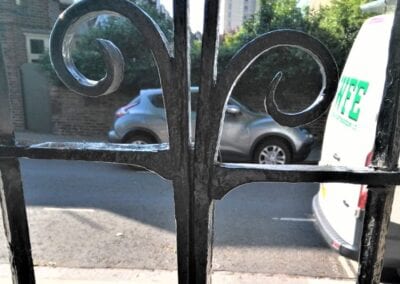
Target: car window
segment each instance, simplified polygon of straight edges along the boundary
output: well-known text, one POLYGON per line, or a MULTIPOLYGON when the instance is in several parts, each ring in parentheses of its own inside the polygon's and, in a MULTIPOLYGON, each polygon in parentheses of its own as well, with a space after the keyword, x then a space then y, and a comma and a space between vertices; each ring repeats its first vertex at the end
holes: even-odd
MULTIPOLYGON (((163 97, 161 94, 157 94, 150 97, 150 100, 153 105, 158 108, 165 108, 164 106, 164 102, 163 97)), ((192 111, 196 111, 197 107, 197 103, 198 93, 191 93, 191 107, 192 111)))
POLYGON ((157 94, 150 97, 151 104, 152 103, 155 107, 160 108, 164 108, 164 103, 163 96, 161 94, 157 94))
POLYGON ((231 105, 235 105, 239 107, 239 108, 243 110, 255 112, 255 111, 246 105, 246 106, 239 102, 238 100, 231 97, 230 99, 229 97, 228 104, 231 105))
MULTIPOLYGON (((162 94, 157 94, 150 97, 150 100, 153 105, 158 108, 165 108, 164 106, 164 102, 162 94)), ((199 93, 197 92, 192 92, 191 95, 191 107, 192 111, 196 111, 197 109, 197 105, 199 93)), ((232 98, 230 98, 228 102, 228 104, 232 105, 236 105, 242 109, 252 110, 247 106, 245 106, 236 100, 232 98)))

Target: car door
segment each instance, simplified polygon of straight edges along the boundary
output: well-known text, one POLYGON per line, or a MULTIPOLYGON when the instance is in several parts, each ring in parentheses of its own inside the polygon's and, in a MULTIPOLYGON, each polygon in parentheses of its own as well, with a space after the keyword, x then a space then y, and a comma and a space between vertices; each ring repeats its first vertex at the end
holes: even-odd
POLYGON ((223 156, 230 156, 238 158, 242 158, 248 153, 249 145, 250 134, 248 126, 249 118, 247 114, 240 105, 236 104, 231 100, 229 99, 225 114, 220 145, 220 150, 223 156), (230 109, 231 106, 234 107, 232 112, 230 109))
POLYGON ((145 120, 143 125, 145 125, 160 138, 161 142, 167 142, 169 137, 168 130, 168 126, 166 118, 166 112, 164 104, 164 99, 162 93, 160 93, 149 96, 150 104, 147 110, 146 116, 143 116, 145 120))

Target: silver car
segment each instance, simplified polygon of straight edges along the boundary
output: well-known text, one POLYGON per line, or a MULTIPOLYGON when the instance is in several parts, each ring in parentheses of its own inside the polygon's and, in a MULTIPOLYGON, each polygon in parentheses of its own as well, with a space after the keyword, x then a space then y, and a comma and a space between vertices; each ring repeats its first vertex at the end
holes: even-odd
MULTIPOLYGON (((314 140, 312 135, 305 129, 297 127, 293 128, 285 127, 278 124, 268 115, 251 111, 249 108, 240 103, 236 99, 230 98, 227 106, 220 146, 220 157, 221 161, 240 162, 252 162, 264 164, 285 164, 303 161, 309 154, 314 140)), ((162 93, 162 89, 148 89, 140 91, 139 95, 128 104, 117 110, 113 128, 108 134, 109 141, 115 143, 126 143, 145 144, 164 143, 168 142, 168 133, 166 117, 162 93)), ((192 109, 196 109, 196 98, 200 89, 192 87, 192 109)), ((195 113, 192 113, 192 127, 195 127, 195 113)))

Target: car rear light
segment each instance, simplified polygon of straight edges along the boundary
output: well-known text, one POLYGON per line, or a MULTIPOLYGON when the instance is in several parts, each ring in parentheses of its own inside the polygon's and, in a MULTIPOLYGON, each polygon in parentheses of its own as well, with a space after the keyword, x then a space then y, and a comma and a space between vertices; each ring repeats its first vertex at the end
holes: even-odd
POLYGON ((136 102, 135 103, 129 104, 125 106, 120 108, 121 109, 118 109, 115 115, 117 119, 118 118, 121 117, 128 113, 128 110, 138 105, 140 103, 136 102))
MULTIPOLYGON (((364 210, 366 206, 368 194, 368 190, 366 186, 365 185, 361 185, 359 197, 358 203, 358 207, 360 210, 364 210)), ((369 152, 367 156, 365 162, 365 166, 369 166, 371 164, 372 160, 373 152, 369 152)))

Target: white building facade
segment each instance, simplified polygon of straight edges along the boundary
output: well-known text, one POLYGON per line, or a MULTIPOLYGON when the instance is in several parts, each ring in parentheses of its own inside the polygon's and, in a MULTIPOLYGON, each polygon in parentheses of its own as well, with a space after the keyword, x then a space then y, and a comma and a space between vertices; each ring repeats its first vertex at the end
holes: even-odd
POLYGON ((224 33, 234 32, 243 25, 243 23, 253 15, 259 11, 260 5, 260 0, 225 0, 224 15, 224 33))

